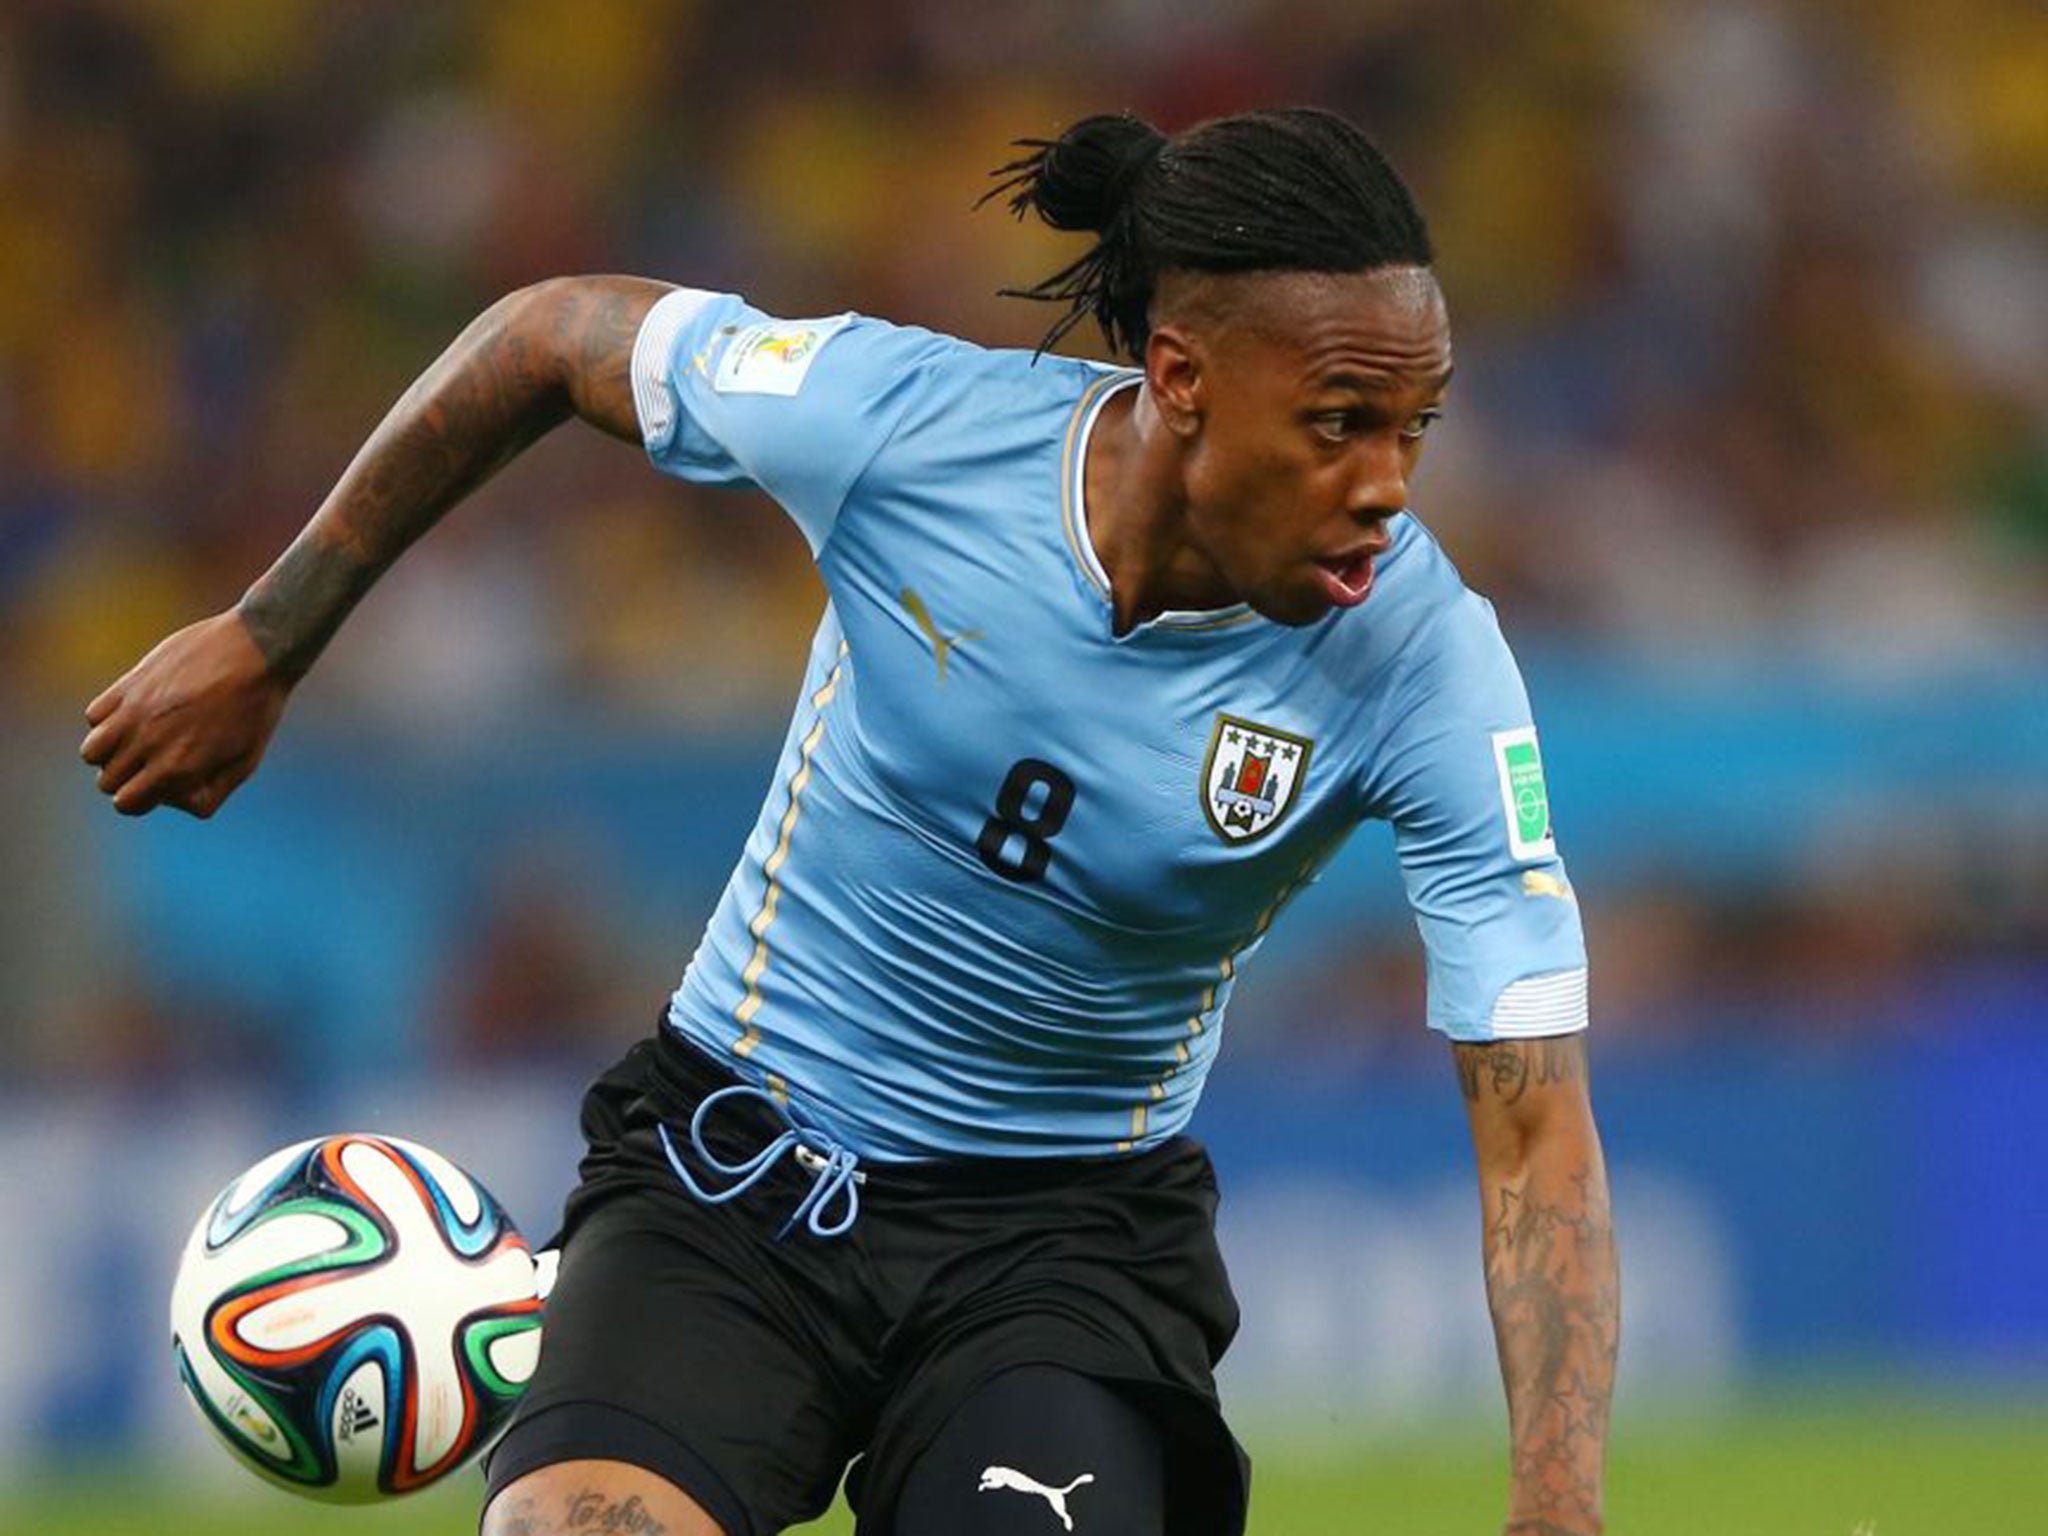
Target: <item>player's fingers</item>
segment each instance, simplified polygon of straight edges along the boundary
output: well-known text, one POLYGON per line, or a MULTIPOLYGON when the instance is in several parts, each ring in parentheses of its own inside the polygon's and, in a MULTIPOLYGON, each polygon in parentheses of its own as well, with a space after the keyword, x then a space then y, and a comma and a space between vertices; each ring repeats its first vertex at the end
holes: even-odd
POLYGON ((195 787, 176 796, 170 802, 174 808, 201 820, 209 819, 217 811, 224 800, 228 791, 219 789, 210 783, 195 787))
POLYGON ((137 816, 147 813, 162 803, 171 787, 171 777, 161 766, 153 765, 144 768, 120 786, 112 798, 113 808, 122 815, 137 816))
POLYGON ((239 762, 170 798, 172 806, 202 820, 210 819, 246 778, 249 770, 239 762))
POLYGON ((92 750, 87 760, 101 769, 96 781, 101 792, 111 794, 143 768, 154 762, 167 768, 171 767, 169 750, 146 729, 119 722, 110 722, 94 734, 106 733, 105 740, 95 743, 89 739, 87 744, 92 750))
POLYGON ((120 746, 128 734, 125 724, 114 720, 103 720, 92 728, 81 742, 80 756, 88 764, 96 766, 105 764, 120 746))
POLYGON ((114 711, 121 701, 125 676, 106 689, 87 705, 84 717, 89 725, 98 726, 114 711))
POLYGON ((262 753, 258 750, 243 755, 226 764, 212 780, 212 788, 216 791, 218 800, 223 801, 227 798, 253 775, 261 759, 262 753))
POLYGON ((251 753, 237 757, 201 779, 177 785, 162 796, 163 802, 202 820, 210 818, 253 772, 260 755, 251 753))
POLYGON ((136 742, 128 742, 111 752, 96 779, 96 786, 103 794, 114 794, 150 762, 150 754, 146 745, 136 742))

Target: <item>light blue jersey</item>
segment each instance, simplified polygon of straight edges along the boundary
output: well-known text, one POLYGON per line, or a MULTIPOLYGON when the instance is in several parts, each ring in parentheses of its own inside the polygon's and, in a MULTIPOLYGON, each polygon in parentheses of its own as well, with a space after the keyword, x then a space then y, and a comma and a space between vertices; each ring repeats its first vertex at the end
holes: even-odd
POLYGON ((790 511, 810 543, 830 596, 767 803, 669 1010, 673 1028, 868 1159, 1099 1154, 1148 1146, 1180 1130, 1196 1104, 1238 971, 1282 908, 1365 817, 1389 820, 1428 957, 1429 1025, 1461 1042, 1561 1033, 1585 1026, 1586 973, 1579 917, 1555 851, 1526 693, 1494 618, 1411 514, 1397 517, 1368 603, 1292 629, 1243 608, 1163 616, 1118 637, 1081 490, 1086 442, 1105 399, 1140 382, 1136 373, 968 343, 863 317, 778 322, 731 296, 677 289, 649 313, 634 353, 634 389, 649 454, 660 469, 705 484, 761 487, 790 511))

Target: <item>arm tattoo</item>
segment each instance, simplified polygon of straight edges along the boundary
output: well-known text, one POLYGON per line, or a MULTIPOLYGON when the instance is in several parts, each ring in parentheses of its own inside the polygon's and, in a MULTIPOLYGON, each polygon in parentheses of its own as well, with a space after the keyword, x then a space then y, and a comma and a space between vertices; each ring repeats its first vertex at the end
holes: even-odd
POLYGON ((595 1488, 585 1488, 569 1498, 563 1529, 569 1532, 594 1532, 601 1536, 663 1536, 667 1525, 651 1515, 638 1496, 629 1496, 623 1500, 613 1500, 595 1488))
POLYGON ((1607 1185, 1596 1136, 1577 1130, 1586 1064, 1583 1036, 1456 1047, 1457 1071, 1482 1144, 1485 1279, 1509 1408, 1513 1447, 1513 1513, 1506 1536, 1587 1536, 1601 1530, 1601 1480, 1619 1334, 1619 1281, 1607 1185), (1569 1118, 1557 1113, 1558 1104, 1574 1105, 1569 1118))
POLYGON ((238 611, 273 672, 294 680, 304 675, 356 603, 397 557, 448 510, 522 450, 574 411, 615 435, 635 436, 629 358, 640 319, 663 287, 633 279, 584 279, 552 284, 502 300, 472 324, 401 397, 355 457, 319 511, 286 553, 246 594, 238 611))
POLYGON ((262 578, 244 596, 237 608, 244 625, 274 675, 295 681, 303 676, 380 573, 350 559, 309 532, 301 534, 262 578))
POLYGON ((649 284, 612 282, 590 285, 581 304, 564 306, 557 314, 556 333, 563 354, 577 359, 567 384, 577 415, 606 431, 636 445, 641 440, 630 375, 632 354, 642 321, 661 289, 649 293, 649 284))
POLYGON ((1489 1095, 1507 1105, 1516 1104, 1532 1086, 1539 1087, 1582 1080, 1587 1076, 1584 1036, 1576 1034, 1521 1042, 1502 1042, 1485 1045, 1458 1044, 1455 1048, 1455 1061, 1461 1089, 1467 1103, 1475 1103, 1489 1095))
POLYGON ((1573 1174, 1567 1190, 1536 1190, 1534 1179, 1498 1186, 1486 1233, 1486 1280, 1509 1405, 1513 1442, 1515 1505, 1523 1520, 1509 1531, 1589 1533, 1600 1530, 1601 1480, 1619 1328, 1619 1292, 1604 1180, 1594 1167, 1573 1174))
POLYGON ((493 1507, 489 1512, 487 1527, 493 1536, 541 1536, 540 1518, 535 1511, 533 1497, 522 1495, 513 1500, 509 1498, 504 1508, 493 1507))

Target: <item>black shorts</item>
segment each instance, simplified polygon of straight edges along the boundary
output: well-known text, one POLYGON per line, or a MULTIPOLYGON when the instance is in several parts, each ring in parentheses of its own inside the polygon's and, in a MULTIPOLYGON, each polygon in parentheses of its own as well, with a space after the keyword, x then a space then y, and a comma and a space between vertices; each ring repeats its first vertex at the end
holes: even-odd
MULTIPOLYGON (((665 1027, 598 1080, 584 1099, 582 1182, 566 1203, 560 1273, 550 1299, 538 1372, 486 1468, 491 1494, 538 1466, 587 1456, 630 1461, 678 1483, 733 1536, 763 1536, 820 1515, 855 1457, 846 1488, 864 1536, 888 1533, 903 1476, 960 1402, 997 1374, 1021 1365, 1057 1365, 1103 1382, 1140 1404, 1168 1439, 1168 1528, 1178 1536, 1236 1536, 1243 1530, 1248 1463, 1220 1417, 1212 1371, 1237 1328, 1238 1313, 1215 1238, 1216 1183, 1206 1152, 1184 1137, 1132 1156, 863 1166, 859 1218, 846 1235, 825 1240, 802 1228, 776 1236, 813 1177, 788 1159, 730 1204, 702 1204, 680 1184, 658 1140, 663 1122, 687 1158, 690 1115, 704 1096, 734 1079, 665 1027)), ((720 1103, 706 1119, 705 1142, 722 1160, 743 1160, 787 1127, 770 1106, 751 1097, 720 1103)))

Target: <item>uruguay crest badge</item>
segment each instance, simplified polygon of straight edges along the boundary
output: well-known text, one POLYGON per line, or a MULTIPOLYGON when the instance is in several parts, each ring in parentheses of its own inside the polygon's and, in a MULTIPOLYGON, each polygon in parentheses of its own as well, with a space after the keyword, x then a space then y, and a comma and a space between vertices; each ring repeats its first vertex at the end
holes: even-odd
POLYGON ((1274 829, 1294 805, 1307 770, 1313 746, 1312 740, 1219 712, 1205 758, 1202 779, 1203 810, 1210 825, 1227 844, 1247 843, 1274 829))

